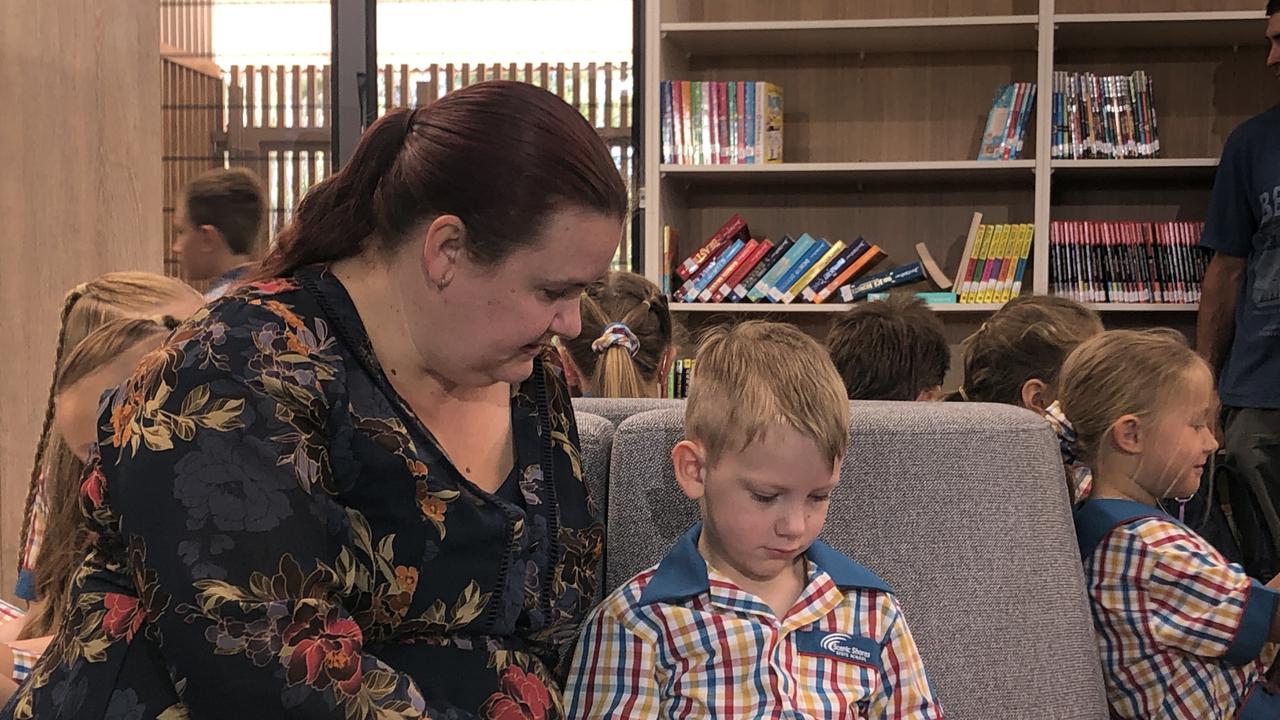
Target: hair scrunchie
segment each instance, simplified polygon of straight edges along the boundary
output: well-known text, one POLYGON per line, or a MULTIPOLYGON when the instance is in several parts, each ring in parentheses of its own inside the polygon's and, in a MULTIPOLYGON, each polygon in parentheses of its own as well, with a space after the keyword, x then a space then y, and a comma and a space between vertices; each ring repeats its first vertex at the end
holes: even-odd
POLYGON ((625 323, 614 322, 605 327, 601 335, 591 345, 592 351, 598 354, 602 354, 615 345, 621 346, 627 350, 630 356, 635 357, 640 347, 640 341, 625 323))
POLYGON ((1054 402, 1045 410, 1045 416, 1055 431, 1059 439, 1059 443, 1064 462, 1068 464, 1076 464, 1078 452, 1078 437, 1073 425, 1063 412, 1059 402, 1054 402))

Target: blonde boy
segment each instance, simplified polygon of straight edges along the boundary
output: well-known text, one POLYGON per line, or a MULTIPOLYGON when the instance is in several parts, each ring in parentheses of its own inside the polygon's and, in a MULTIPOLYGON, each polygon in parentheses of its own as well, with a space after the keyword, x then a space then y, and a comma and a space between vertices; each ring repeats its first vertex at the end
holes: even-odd
POLYGON ((846 448, 849 411, 844 386, 826 351, 813 339, 791 326, 756 321, 713 332, 700 345, 685 416, 685 438, 671 451, 676 477, 685 494, 699 503, 702 521, 688 531, 657 566, 642 572, 610 595, 590 616, 579 642, 566 689, 567 715, 574 718, 690 717, 891 718, 941 718, 910 631, 891 591, 879 577, 818 540, 846 448))

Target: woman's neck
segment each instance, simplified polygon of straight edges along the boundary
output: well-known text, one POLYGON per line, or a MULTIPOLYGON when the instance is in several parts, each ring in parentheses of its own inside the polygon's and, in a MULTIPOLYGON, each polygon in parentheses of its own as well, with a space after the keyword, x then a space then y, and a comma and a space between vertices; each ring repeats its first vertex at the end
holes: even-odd
POLYGON ((495 387, 465 387, 449 380, 431 368, 421 349, 415 345, 409 319, 421 324, 431 314, 431 309, 415 302, 412 314, 407 311, 407 304, 396 288, 400 287, 387 261, 371 251, 352 257, 334 262, 330 269, 342 283, 357 311, 379 364, 393 386, 402 394, 430 402, 466 402, 494 397, 495 387))

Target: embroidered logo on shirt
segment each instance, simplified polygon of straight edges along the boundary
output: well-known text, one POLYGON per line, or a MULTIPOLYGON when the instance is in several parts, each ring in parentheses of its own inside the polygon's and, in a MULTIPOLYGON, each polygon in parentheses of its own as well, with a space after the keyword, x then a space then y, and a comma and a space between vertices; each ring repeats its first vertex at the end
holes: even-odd
POLYGON ((880 644, 873 638, 845 633, 817 630, 796 632, 797 651, 804 654, 819 655, 880 669, 880 644))

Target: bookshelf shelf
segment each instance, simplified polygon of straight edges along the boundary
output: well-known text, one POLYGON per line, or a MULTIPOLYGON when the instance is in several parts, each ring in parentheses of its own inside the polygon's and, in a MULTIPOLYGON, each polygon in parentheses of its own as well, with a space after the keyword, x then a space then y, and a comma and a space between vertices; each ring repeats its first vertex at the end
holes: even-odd
POLYGON ((751 55, 811 55, 860 53, 1034 50, 1036 46, 1037 15, 1010 15, 982 17, 760 22, 709 22, 663 23, 660 28, 661 36, 689 56, 741 55, 748 47, 751 55))
POLYGON ((1087 305, 1098 312, 1153 312, 1176 313, 1182 312, 1191 313, 1198 311, 1198 303, 1091 303, 1087 305))
POLYGON ((1264 15, 1261 11, 1209 11, 1201 12, 1074 14, 1055 15, 1055 42, 1056 49, 1101 49, 1219 47, 1262 45, 1264 41, 1263 25, 1264 15))
MULTIPOLYGON (((744 313, 763 314, 776 313, 780 314, 799 313, 807 314, 822 313, 831 314, 847 311, 855 305, 842 303, 803 304, 739 303, 670 303, 671 312, 710 313, 744 313)), ((955 304, 930 304, 929 308, 942 313, 959 313, 974 314, 995 312, 1002 304, 955 304)))
POLYGON ((691 184, 706 182, 742 184, 785 182, 812 182, 869 181, 921 183, 1017 180, 1033 181, 1034 160, 980 161, 958 161, 802 163, 787 163, 752 165, 687 165, 665 164, 659 169, 663 177, 682 179, 691 184))
POLYGON ((1056 177, 1067 179, 1118 179, 1148 180, 1155 179, 1197 179, 1212 178, 1218 164, 1218 158, 1158 158, 1154 159, 1098 160, 1051 160, 1050 167, 1056 177))

